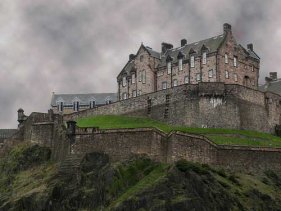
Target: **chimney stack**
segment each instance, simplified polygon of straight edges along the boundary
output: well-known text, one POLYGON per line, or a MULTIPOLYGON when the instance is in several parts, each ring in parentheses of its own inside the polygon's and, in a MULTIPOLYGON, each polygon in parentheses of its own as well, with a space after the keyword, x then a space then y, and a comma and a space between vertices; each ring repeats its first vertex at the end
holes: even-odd
POLYGON ((231 25, 227 23, 224 23, 223 26, 224 33, 232 32, 231 31, 231 25))
POLYGON ((133 60, 135 57, 135 55, 134 54, 130 54, 129 57, 129 61, 133 60))
POLYGON ((185 46, 187 44, 187 40, 186 39, 182 39, 181 42, 181 47, 185 46))
POLYGON ((161 50, 162 54, 165 54, 166 51, 173 48, 173 45, 168 43, 162 42, 161 47, 162 45, 162 52, 161 50))
POLYGON ((268 73, 270 74, 270 79, 275 80, 277 80, 277 72, 272 72, 268 73))
POLYGON ((247 49, 253 51, 253 44, 251 43, 247 45, 247 49))

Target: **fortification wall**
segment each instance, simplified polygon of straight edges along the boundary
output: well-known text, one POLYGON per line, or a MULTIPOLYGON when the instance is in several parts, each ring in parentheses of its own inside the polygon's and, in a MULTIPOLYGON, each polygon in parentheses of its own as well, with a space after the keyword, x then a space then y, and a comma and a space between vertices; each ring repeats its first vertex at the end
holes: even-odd
POLYGON ((155 129, 143 128, 145 129, 132 129, 106 130, 89 133, 78 133, 76 136, 76 141, 71 147, 72 153, 100 152, 104 152, 108 154, 112 160, 118 161, 126 159, 135 154, 146 154, 152 159, 162 162, 172 163, 181 159, 185 159, 190 161, 203 163, 228 168, 234 170, 250 172, 261 172, 269 169, 279 171, 281 171, 281 148, 256 148, 237 146, 221 146, 215 144, 203 136, 182 133, 180 132, 172 133, 168 135, 155 129))
POLYGON ((121 101, 108 105, 102 106, 94 109, 90 109, 75 113, 64 115, 65 121, 70 120, 74 120, 85 117, 110 114, 127 115, 150 117, 154 119, 176 125, 184 125, 194 127, 227 128, 253 130, 274 133, 274 129, 276 125, 280 124, 280 118, 281 108, 280 104, 281 96, 270 93, 265 93, 252 89, 238 85, 234 85, 221 83, 200 83, 194 85, 192 84, 184 85, 165 90, 160 91, 121 101))

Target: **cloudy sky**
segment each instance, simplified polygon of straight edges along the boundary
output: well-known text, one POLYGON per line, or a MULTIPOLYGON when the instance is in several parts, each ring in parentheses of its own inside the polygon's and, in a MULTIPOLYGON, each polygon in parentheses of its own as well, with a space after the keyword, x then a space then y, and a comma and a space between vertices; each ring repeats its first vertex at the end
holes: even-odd
POLYGON ((142 42, 154 49, 159 50, 162 41, 170 42, 176 46, 180 46, 180 39, 185 38, 191 42, 217 35, 222 33, 222 25, 226 22, 231 24, 237 40, 243 45, 252 42, 255 50, 261 57, 261 66, 260 83, 269 71, 277 71, 281 77, 280 63, 281 59, 281 0, 231 0, 225 1, 217 0, 123 0, 6 0, 0 0, 0 128, 13 128, 17 127, 16 112, 19 107, 23 108, 27 114, 33 111, 39 111, 46 112, 49 107, 52 92, 61 93, 110 92, 117 91, 116 77, 127 61, 129 53, 135 53, 142 42))

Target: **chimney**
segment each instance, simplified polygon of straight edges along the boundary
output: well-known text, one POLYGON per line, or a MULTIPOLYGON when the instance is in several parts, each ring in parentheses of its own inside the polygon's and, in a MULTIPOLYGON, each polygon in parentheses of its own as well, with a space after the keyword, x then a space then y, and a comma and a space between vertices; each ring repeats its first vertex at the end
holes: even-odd
POLYGON ((168 43, 164 43, 164 42, 160 45, 162 46, 162 50, 161 53, 164 54, 165 54, 166 51, 173 48, 173 45, 168 43))
POLYGON ((130 54, 129 57, 129 61, 133 60, 135 57, 135 55, 134 54, 130 54))
POLYGON ((224 23, 223 26, 224 33, 232 32, 231 31, 231 25, 227 23, 224 23))
POLYGON ((249 44, 247 44, 247 49, 253 51, 253 44, 251 43, 249 44))
POLYGON ((270 74, 270 79, 275 80, 277 80, 277 72, 272 72, 268 73, 270 74))
POLYGON ((186 39, 182 39, 181 42, 181 47, 185 46, 187 44, 187 40, 186 39))

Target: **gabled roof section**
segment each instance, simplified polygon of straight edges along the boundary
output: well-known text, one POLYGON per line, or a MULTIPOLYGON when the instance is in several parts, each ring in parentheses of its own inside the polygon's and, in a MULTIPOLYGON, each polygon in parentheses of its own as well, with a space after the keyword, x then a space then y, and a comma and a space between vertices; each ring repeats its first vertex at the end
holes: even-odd
POLYGON ((155 58, 160 59, 160 55, 162 55, 160 53, 147 46, 145 46, 145 48, 150 55, 155 58))
POLYGON ((259 86, 259 90, 265 92, 267 91, 275 93, 281 95, 281 79, 277 79, 263 85, 259 86))
MULTIPOLYGON (((189 44, 185 45, 185 46, 167 50, 167 52, 162 56, 161 61, 159 66, 165 66, 166 64, 166 57, 169 55, 174 58, 178 58, 177 57, 180 51, 181 52, 186 55, 188 55, 191 53, 197 53, 195 54, 201 53, 202 46, 204 46, 204 48, 208 49, 208 52, 211 53, 217 51, 221 44, 224 40, 226 35, 224 34, 223 34, 203 40, 189 44)), ((177 62, 177 59, 174 59, 173 62, 177 62)))
POLYGON ((116 102, 117 100, 117 93, 91 93, 87 94, 53 94, 53 96, 51 102, 51 106, 56 106, 58 101, 57 99, 63 98, 64 100, 64 104, 67 105, 73 105, 73 100, 75 99, 79 99, 80 105, 89 105, 90 100, 91 101, 93 101, 94 98, 97 105, 101 104, 105 104, 106 99, 109 98, 110 98, 112 102, 116 102))

